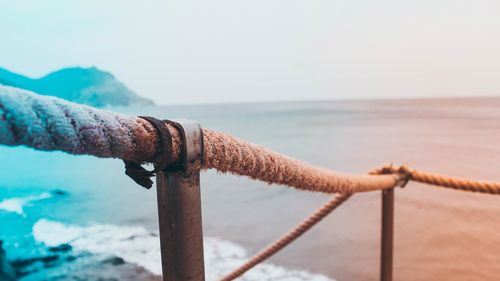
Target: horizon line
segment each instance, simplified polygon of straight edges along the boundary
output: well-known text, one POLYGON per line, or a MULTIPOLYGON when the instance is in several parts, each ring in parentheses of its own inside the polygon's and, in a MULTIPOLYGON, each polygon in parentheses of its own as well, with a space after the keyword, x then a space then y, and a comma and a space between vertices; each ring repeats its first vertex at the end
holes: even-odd
POLYGON ((253 104, 276 103, 295 103, 308 102, 312 103, 319 102, 364 102, 395 101, 406 101, 439 100, 458 100, 463 99, 467 100, 482 99, 493 99, 500 98, 500 95, 467 96, 458 96, 443 96, 433 97, 429 96, 421 97, 394 97, 356 98, 341 98, 319 99, 301 99, 279 100, 271 100, 249 101, 233 101, 211 102, 195 102, 167 103, 169 104, 155 102, 155 106, 177 106, 210 105, 220 105, 243 104, 253 104))

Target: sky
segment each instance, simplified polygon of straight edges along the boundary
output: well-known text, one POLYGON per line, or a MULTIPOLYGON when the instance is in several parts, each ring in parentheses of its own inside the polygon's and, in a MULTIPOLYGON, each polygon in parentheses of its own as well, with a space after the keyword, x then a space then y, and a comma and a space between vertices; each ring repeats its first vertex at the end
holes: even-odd
POLYGON ((347 99, 467 96, 500 96, 500 0, 422 0, 418 1, 364 0, 164 0, 125 1, 111 0, 26 0, 20 1, 0 0, 0 67, 33 77, 39 77, 58 69, 70 66, 94 66, 109 71, 139 94, 162 104, 347 99))

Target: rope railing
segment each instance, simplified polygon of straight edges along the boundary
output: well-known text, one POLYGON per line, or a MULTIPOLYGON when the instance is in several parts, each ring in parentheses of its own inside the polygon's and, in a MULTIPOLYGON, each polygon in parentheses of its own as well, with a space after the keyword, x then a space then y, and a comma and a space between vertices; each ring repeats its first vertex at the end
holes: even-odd
MULTIPOLYGON (((352 196, 350 193, 337 194, 300 223, 278 239, 267 246, 242 265, 219 280, 221 281, 230 281, 235 279, 283 249, 301 236, 333 211, 339 206, 352 196)), ((394 174, 402 175, 403 178, 400 183, 400 187, 404 187, 409 181, 413 181, 432 185, 459 190, 476 192, 499 195, 500 193, 500 183, 483 181, 477 181, 440 175, 421 171, 413 170, 406 166, 397 167, 390 165, 369 171, 371 175, 394 174)))
MULTIPOLYGON (((27 91, 0 85, 0 144, 11 146, 22 145, 45 151, 62 151, 77 155, 83 154, 106 158, 118 158, 131 163, 156 163, 159 157, 170 163, 181 161, 183 142, 182 132, 171 122, 161 123, 168 131, 169 141, 169 149, 163 149, 164 142, 155 125, 147 118, 133 117, 69 102, 56 98, 37 95, 27 91), (157 155, 168 150, 169 155, 157 155)), ((366 175, 353 175, 336 172, 300 161, 223 133, 203 129, 202 150, 202 168, 244 176, 272 184, 284 185, 304 190, 327 193, 339 193, 292 230, 257 254, 247 262, 221 280, 228 281, 236 278, 282 249, 298 238, 349 198, 353 193, 380 190, 389 190, 398 186, 404 187, 409 181, 413 181, 452 189, 490 194, 500 194, 500 183, 451 177, 412 169, 405 167, 386 166, 375 170, 366 175)))

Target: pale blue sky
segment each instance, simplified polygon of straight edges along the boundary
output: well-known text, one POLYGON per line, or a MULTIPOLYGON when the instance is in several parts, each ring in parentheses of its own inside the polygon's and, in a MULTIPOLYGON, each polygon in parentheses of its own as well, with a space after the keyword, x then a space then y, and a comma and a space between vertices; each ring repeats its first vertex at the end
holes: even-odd
POLYGON ((163 104, 247 101, 411 97, 470 96, 500 95, 500 1, 422 0, 418 1, 360 0, 258 0, 247 1, 229 0, 154 0, 148 1, 86 0, 0 1, 0 66, 35 77, 66 66, 95 66, 113 73, 136 92, 163 104))

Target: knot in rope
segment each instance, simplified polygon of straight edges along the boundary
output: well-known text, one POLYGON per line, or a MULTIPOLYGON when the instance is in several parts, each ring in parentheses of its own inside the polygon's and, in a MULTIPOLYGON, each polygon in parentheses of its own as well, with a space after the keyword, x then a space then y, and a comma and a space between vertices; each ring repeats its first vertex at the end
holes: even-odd
POLYGON ((400 166, 396 167, 392 164, 390 164, 382 167, 371 172, 373 174, 395 174, 399 177, 398 178, 396 186, 403 188, 407 185, 409 181, 413 179, 413 177, 415 170, 412 169, 405 165, 400 166))

